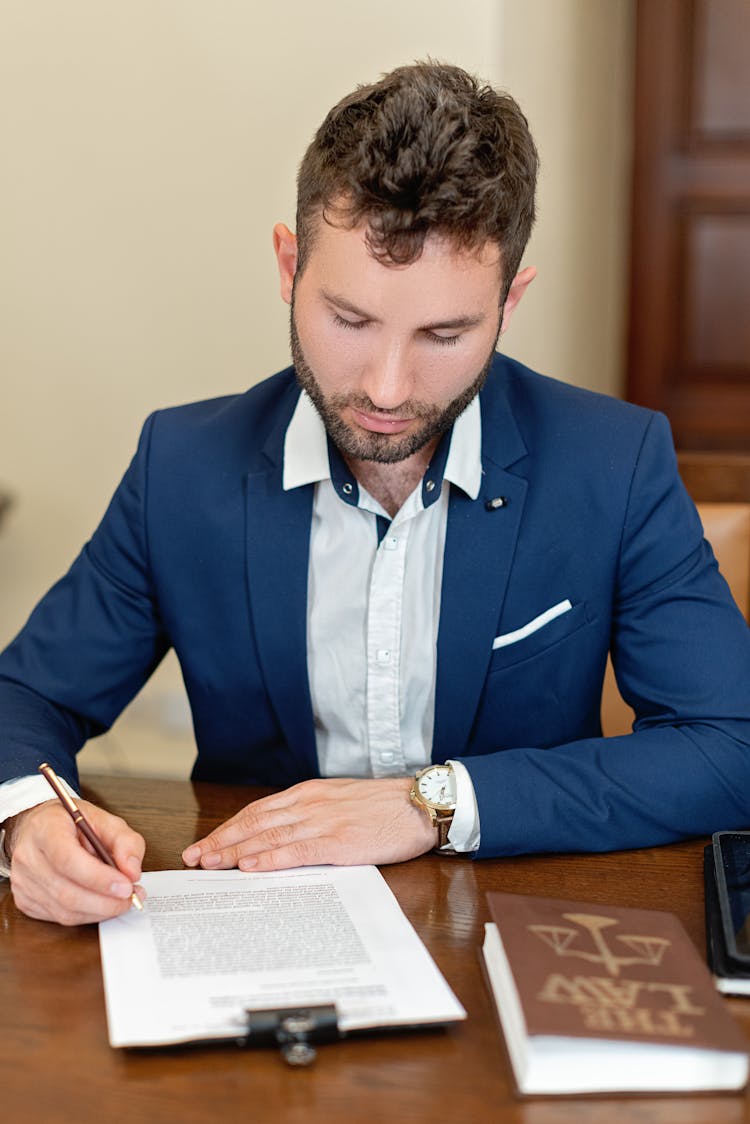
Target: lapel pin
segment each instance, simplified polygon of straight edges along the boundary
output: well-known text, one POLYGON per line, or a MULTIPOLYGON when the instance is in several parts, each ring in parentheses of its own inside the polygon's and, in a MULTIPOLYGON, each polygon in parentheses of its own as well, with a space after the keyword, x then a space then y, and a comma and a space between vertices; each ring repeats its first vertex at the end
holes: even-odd
POLYGON ((500 496, 486 501, 485 505, 486 511, 493 511, 508 505, 509 502, 506 496, 500 496))

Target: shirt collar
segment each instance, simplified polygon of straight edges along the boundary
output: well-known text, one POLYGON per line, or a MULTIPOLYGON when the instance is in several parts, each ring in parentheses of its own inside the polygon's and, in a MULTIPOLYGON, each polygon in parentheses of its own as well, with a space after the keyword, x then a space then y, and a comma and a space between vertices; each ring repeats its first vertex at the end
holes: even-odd
POLYGON ((283 490, 288 490, 330 478, 330 472, 326 432, 323 422, 307 393, 302 391, 286 431, 284 443, 283 468, 283 490))
MULTIPOLYGON (((306 392, 302 391, 287 429, 284 442, 283 487, 284 491, 332 478, 328 438, 323 422, 306 392)), ((444 479, 461 488, 473 501, 478 497, 481 481, 481 408, 478 395, 457 419, 450 434, 441 441, 423 482, 424 491, 430 481, 439 486, 444 479)), ((437 487, 424 492, 426 501, 437 497, 441 489, 437 487)), ((356 498, 351 499, 347 501, 357 503, 356 498)))
POLYGON ((448 456, 444 472, 444 478, 463 490, 472 500, 476 500, 480 491, 482 471, 481 448, 481 408, 478 394, 454 423, 448 456))

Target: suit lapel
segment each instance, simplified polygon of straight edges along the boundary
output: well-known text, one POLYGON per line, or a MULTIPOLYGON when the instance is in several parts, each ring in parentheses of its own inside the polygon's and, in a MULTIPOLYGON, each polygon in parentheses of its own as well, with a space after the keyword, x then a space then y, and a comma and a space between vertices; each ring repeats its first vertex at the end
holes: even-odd
MULTIPOLYGON (((482 398, 482 484, 478 498, 473 501, 456 487, 451 488, 445 545, 437 655, 435 722, 433 740, 433 761, 440 762, 465 751, 481 696, 514 557, 527 490, 527 481, 519 474, 508 471, 506 466, 525 456, 526 448, 504 393, 495 386, 482 398), (490 503, 501 496, 505 502, 501 507, 490 503)), ((501 384, 501 373, 497 371, 494 378, 501 384)))
POLYGON ((307 485, 284 492, 282 488, 283 438, 289 418, 288 414, 268 439, 264 453, 265 466, 247 477, 247 525, 246 550, 249 597, 259 659, 266 689, 290 750, 298 763, 301 776, 318 776, 313 717, 307 670, 307 594, 309 547, 314 485, 307 485))

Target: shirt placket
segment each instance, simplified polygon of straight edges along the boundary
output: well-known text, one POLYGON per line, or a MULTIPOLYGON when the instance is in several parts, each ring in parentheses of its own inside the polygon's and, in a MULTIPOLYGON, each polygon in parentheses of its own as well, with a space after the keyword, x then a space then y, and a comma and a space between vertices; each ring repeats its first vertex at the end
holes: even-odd
POLYGON ((399 521, 397 516, 387 531, 377 551, 371 573, 367 619, 367 668, 366 717, 369 753, 373 777, 406 773, 400 727, 401 691, 401 643, 405 573, 408 541, 412 519, 399 521))

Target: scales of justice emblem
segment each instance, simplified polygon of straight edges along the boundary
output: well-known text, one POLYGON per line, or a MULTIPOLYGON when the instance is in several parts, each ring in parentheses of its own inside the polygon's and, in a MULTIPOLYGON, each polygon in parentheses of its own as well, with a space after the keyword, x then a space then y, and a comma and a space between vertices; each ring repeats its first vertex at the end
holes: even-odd
POLYGON ((655 967, 659 965, 671 940, 648 935, 618 934, 614 936, 631 954, 620 954, 605 940, 604 930, 621 922, 614 918, 584 913, 563 913, 562 918, 573 923, 573 927, 551 924, 529 924, 528 929, 547 944, 559 957, 575 957, 592 963, 601 964, 611 976, 618 977, 622 968, 638 964, 655 967), (590 941, 590 948, 572 947, 575 941, 586 934, 590 941))

